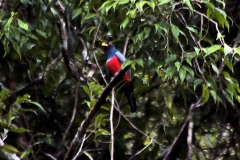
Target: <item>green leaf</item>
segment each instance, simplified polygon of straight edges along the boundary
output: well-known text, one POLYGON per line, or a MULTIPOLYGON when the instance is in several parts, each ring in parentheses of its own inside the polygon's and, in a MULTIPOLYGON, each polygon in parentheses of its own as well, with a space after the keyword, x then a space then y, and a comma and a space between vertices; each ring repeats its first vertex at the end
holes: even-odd
POLYGON ((129 25, 129 18, 127 17, 120 26, 120 29, 125 29, 127 25, 128 23, 129 25))
POLYGON ((154 12, 155 7, 155 3, 153 2, 147 1, 146 3, 151 7, 153 12, 154 12))
POLYGON ((17 150, 18 149, 8 144, 4 144, 4 145, 0 147, 1 150, 3 150, 8 153, 15 154, 15 153, 19 153, 19 151, 17 150))
POLYGON ((217 91, 217 85, 216 81, 212 76, 208 76, 207 79, 207 85, 208 87, 213 89, 213 90, 217 91))
POLYGON ((100 135, 110 135, 109 131, 108 131, 104 129, 98 129, 95 134, 95 138, 99 136, 100 135))
POLYGON ((224 58, 224 62, 231 71, 234 72, 232 63, 230 62, 228 58, 224 58))
POLYGON ((173 101, 172 97, 170 96, 172 95, 165 95, 164 98, 165 103, 169 110, 170 109, 171 109, 173 101))
POLYGON ((18 41, 20 38, 20 33, 18 28, 16 27, 11 27, 11 33, 14 38, 14 39, 18 41))
POLYGON ((186 77, 186 70, 182 68, 179 70, 179 76, 182 83, 186 77))
POLYGON ((217 99, 217 96, 216 91, 212 90, 210 90, 210 93, 213 98, 215 103, 216 103, 217 99))
POLYGON ((77 8, 79 9, 75 9, 73 12, 73 14, 72 19, 73 19, 78 16, 82 13, 82 8, 77 8))
POLYGON ((231 76, 230 76, 228 72, 224 71, 222 73, 225 79, 231 83, 231 84, 235 84, 234 83, 231 76))
POLYGON ((97 128, 101 128, 101 127, 106 125, 106 122, 109 122, 109 119, 105 117, 107 116, 103 114, 99 114, 95 119, 94 122, 94 126, 97 128))
POLYGON ((177 71, 179 71, 181 64, 180 62, 175 62, 175 66, 177 69, 177 71))
POLYGON ((219 71, 215 64, 211 63, 213 64, 211 64, 212 68, 217 75, 218 77, 219 75, 219 71))
POLYGON ((82 86, 82 87, 85 92, 89 97, 90 98, 91 98, 91 94, 89 93, 91 93, 88 87, 89 86, 82 86))
POLYGON ((222 90, 223 94, 228 101, 229 102, 233 105, 234 105, 232 96, 230 96, 230 95, 227 91, 223 90, 223 92, 222 90))
POLYGON ((229 46, 226 44, 224 44, 224 54, 226 58, 227 54, 232 53, 233 53, 233 49, 229 46))
POLYGON ((26 4, 30 1, 28 0, 21 0, 21 2, 24 4, 26 4))
POLYGON ((175 60, 176 60, 177 56, 175 54, 173 55, 170 54, 166 57, 165 62, 165 66, 169 64, 175 60))
POLYGON ((186 70, 193 78, 194 76, 194 71, 192 70, 193 69, 189 67, 184 65, 184 66, 181 67, 186 70))
POLYGON ((6 121, 8 128, 11 124, 11 121, 14 119, 13 114, 12 110, 11 112, 10 110, 8 114, 7 113, 6 121))
POLYGON ((14 49, 18 54, 18 55, 21 60, 22 57, 19 44, 18 45, 16 44, 12 44, 14 49))
POLYGON ((141 13, 143 10, 143 6, 145 5, 146 1, 140 1, 136 3, 136 7, 141 13))
POLYGON ((4 101, 7 97, 8 93, 10 93, 10 90, 5 88, 6 89, 2 89, 0 93, 0 101, 4 101))
POLYGON ((17 133, 23 133, 28 131, 28 130, 22 127, 18 127, 20 128, 10 128, 10 131, 17 133))
POLYGON ((221 49, 221 45, 213 45, 213 46, 206 48, 202 48, 202 49, 206 54, 203 56, 205 57, 215 52, 216 52, 216 51, 221 49))
POLYGON ((37 102, 33 101, 28 102, 32 104, 33 104, 39 107, 42 111, 46 113, 45 109, 42 107, 42 105, 37 102))
POLYGON ((183 0, 183 3, 187 5, 190 10, 193 11, 193 6, 192 8, 191 1, 189 0, 183 0))
POLYGON ((207 102, 209 98, 209 90, 206 84, 204 83, 202 86, 202 94, 203 100, 203 104, 207 102))
POLYGON ((172 77, 174 74, 176 70, 176 67, 169 67, 165 70, 166 76, 165 74, 165 78, 172 78, 172 77))
POLYGON ((112 3, 113 2, 109 0, 109 1, 104 2, 100 7, 98 10, 104 9, 103 10, 108 6, 108 4, 112 3))
POLYGON ((96 17, 96 14, 90 13, 85 16, 84 17, 82 21, 82 23, 89 19, 96 17))
POLYGON ((119 4, 122 5, 120 4, 125 4, 129 3, 129 0, 121 0, 117 3, 119 4))
POLYGON ((217 34, 217 36, 216 40, 221 39, 219 38, 224 38, 226 36, 222 35, 219 31, 217 34))
POLYGON ((135 62, 128 59, 121 65, 121 69, 123 69, 128 66, 129 66, 131 65, 135 62))
POLYGON ((171 30, 173 35, 177 42, 179 41, 178 36, 179 38, 179 33, 180 33, 179 29, 176 25, 172 25, 171 30))
POLYGON ((108 6, 106 6, 105 11, 107 14, 108 12, 111 8, 115 8, 118 2, 116 2, 118 1, 114 2, 108 6))
POLYGON ((134 60, 139 66, 143 67, 143 61, 140 57, 139 59, 134 60))
POLYGON ((28 31, 28 27, 29 29, 28 24, 28 23, 23 22, 22 20, 18 19, 18 25, 23 29, 27 31, 28 31))
POLYGON ((44 32, 40 30, 36 29, 36 32, 40 35, 45 38, 47 38, 47 34, 44 32))
POLYGON ((29 154, 34 153, 32 149, 29 149, 27 150, 22 153, 20 158, 23 159, 27 158, 29 155, 29 154))
POLYGON ((173 0, 161 0, 159 4, 157 5, 161 5, 171 2, 173 0))

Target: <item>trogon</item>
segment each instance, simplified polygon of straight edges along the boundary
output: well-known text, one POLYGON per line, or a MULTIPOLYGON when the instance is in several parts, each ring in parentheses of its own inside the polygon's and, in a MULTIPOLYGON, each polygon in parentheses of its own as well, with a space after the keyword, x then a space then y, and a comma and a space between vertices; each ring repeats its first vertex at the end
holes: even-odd
MULTIPOLYGON (((126 60, 125 56, 116 49, 114 45, 109 42, 103 42, 102 45, 104 48, 105 53, 106 57, 106 66, 111 76, 115 76, 115 74, 121 70, 121 64, 126 60)), ((123 79, 122 79, 124 84, 122 88, 121 87, 121 91, 123 91, 127 98, 131 111, 131 112, 135 112, 137 108, 136 104, 136 100, 135 97, 133 93, 134 89, 134 87, 131 81, 131 77, 130 73, 126 73, 123 77, 123 79)))

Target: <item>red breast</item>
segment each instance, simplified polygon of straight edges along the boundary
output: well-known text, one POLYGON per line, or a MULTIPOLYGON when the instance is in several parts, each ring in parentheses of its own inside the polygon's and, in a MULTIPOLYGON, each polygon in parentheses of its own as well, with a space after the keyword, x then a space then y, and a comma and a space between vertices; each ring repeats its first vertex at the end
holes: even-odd
POLYGON ((121 68, 121 64, 116 56, 112 57, 111 59, 107 60, 106 65, 107 69, 108 69, 112 76, 116 76, 115 75, 121 68))

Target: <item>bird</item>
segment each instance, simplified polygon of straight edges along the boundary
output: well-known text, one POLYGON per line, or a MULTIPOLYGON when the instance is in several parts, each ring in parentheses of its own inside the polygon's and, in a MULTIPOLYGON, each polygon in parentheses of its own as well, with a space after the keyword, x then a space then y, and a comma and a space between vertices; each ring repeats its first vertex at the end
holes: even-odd
MULTIPOLYGON (((110 42, 102 42, 102 46, 103 46, 106 57, 106 66, 111 76, 114 77, 121 69, 121 64, 126 61, 126 59, 124 55, 119 51, 116 49, 114 45, 110 42)), ((137 111, 136 99, 133 93, 134 89, 133 83, 132 83, 131 79, 131 75, 128 71, 122 78, 122 79, 124 83, 123 87, 121 89, 122 93, 123 91, 128 101, 129 106, 132 113, 137 111)))

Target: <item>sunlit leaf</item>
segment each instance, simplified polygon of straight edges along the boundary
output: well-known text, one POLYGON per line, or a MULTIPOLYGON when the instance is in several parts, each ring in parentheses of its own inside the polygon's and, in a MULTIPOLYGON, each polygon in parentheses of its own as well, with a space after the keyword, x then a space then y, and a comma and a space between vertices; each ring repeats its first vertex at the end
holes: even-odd
POLYGON ((18 153, 19 153, 18 149, 13 146, 8 144, 4 144, 4 145, 0 147, 0 149, 4 150, 5 152, 13 154, 18 153))
POLYGON ((28 102, 32 104, 33 104, 39 107, 42 111, 46 113, 45 109, 44 109, 40 103, 33 101, 28 102))
POLYGON ((233 49, 229 46, 226 44, 224 44, 224 52, 225 58, 229 53, 233 53, 233 49))
POLYGON ((179 71, 181 64, 180 62, 175 62, 175 65, 178 71, 179 71))
POLYGON ((202 48, 202 50, 206 53, 204 57, 205 57, 221 49, 221 45, 213 45, 210 47, 206 48, 202 48))
POLYGON ((31 149, 29 149, 27 150, 22 153, 20 158, 22 159, 27 158, 29 154, 34 153, 35 152, 31 149))
POLYGON ((121 65, 122 70, 123 69, 128 66, 133 64, 135 62, 133 61, 132 61, 128 59, 121 65))
POLYGON ((129 0, 122 0, 117 3, 119 4, 125 4, 129 3, 129 0))
POLYGON ((186 70, 181 68, 179 71, 179 76, 182 83, 186 77, 186 70))
POLYGON ((212 90, 210 90, 210 93, 213 98, 215 103, 216 103, 217 99, 217 95, 216 91, 212 90))
POLYGON ((28 131, 28 130, 22 127, 18 127, 20 128, 10 128, 10 131, 17 133, 23 133, 28 131))
POLYGON ((89 97, 90 99, 91 96, 90 91, 88 87, 89 86, 82 86, 82 87, 85 92, 89 97))
POLYGON ((211 64, 212 68, 217 75, 218 76, 219 75, 219 71, 215 64, 211 63, 213 64, 211 64))
POLYGON ((27 31, 28 31, 28 24, 19 19, 18 20, 18 25, 23 29, 27 31))
POLYGON ((129 22, 129 18, 126 18, 120 26, 121 29, 127 28, 126 27, 129 22))
POLYGON ((171 2, 171 0, 161 0, 159 4, 157 5, 161 5, 171 2))

